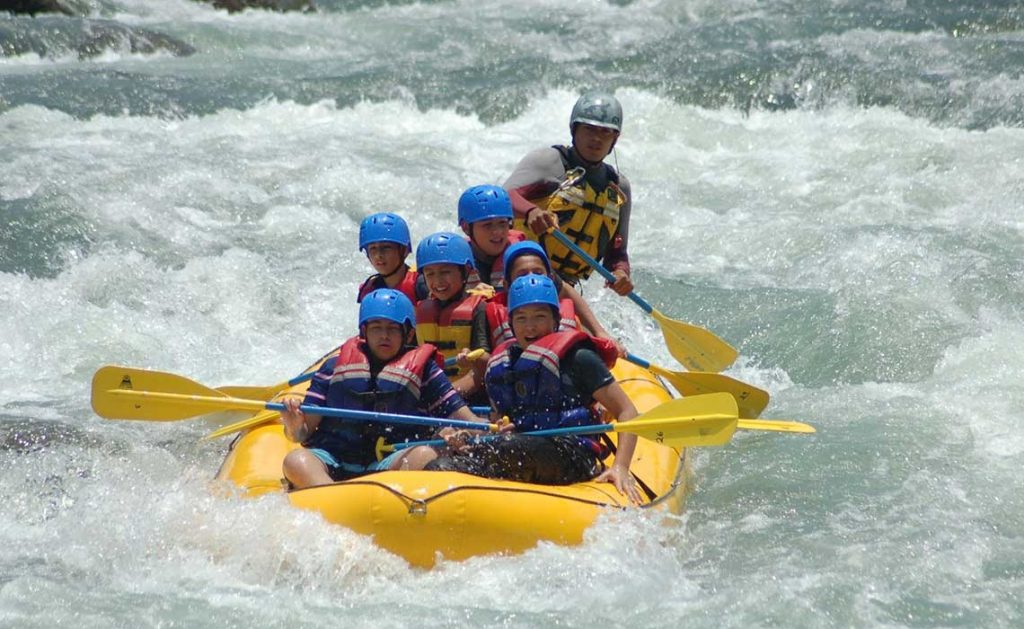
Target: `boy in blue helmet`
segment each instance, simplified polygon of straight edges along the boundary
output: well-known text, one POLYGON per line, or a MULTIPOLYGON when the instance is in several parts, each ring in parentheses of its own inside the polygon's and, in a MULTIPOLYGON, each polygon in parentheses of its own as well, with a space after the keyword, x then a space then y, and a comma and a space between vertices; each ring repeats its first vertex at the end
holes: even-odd
POLYGON ((502 264, 502 255, 510 244, 523 241, 526 237, 522 232, 511 229, 513 214, 511 202, 507 193, 501 187, 493 185, 478 185, 467 189, 460 197, 458 204, 458 220, 460 227, 468 238, 472 249, 474 268, 469 278, 469 287, 473 289, 480 285, 486 284, 498 291, 504 290, 504 276, 502 264))
POLYGON ((429 291, 429 296, 416 305, 417 338, 420 343, 429 343, 437 347, 444 357, 458 359, 457 365, 446 372, 452 380, 455 390, 472 403, 487 403, 483 388, 483 371, 491 348, 487 323, 485 297, 467 292, 467 281, 473 269, 473 256, 470 244, 460 235, 449 232, 437 232, 420 241, 416 253, 417 268, 429 291), (466 359, 466 353, 478 349, 484 350, 483 356, 471 362, 466 359))
POLYGON ((363 219, 360 225, 359 236, 359 249, 364 252, 376 272, 361 284, 358 291, 357 302, 361 302, 365 296, 374 290, 382 288, 392 288, 400 291, 408 297, 414 304, 426 295, 426 290, 416 273, 404 261, 412 249, 409 229, 404 219, 394 213, 384 212, 370 215, 363 219))
MULTIPOLYGON (((535 274, 549 276, 558 290, 561 328, 582 328, 595 337, 605 339, 615 344, 620 356, 625 356, 627 351, 624 345, 608 333, 581 295, 570 285, 561 281, 557 274, 553 271, 546 253, 541 245, 533 241, 525 241, 510 245, 506 250, 503 257, 504 281, 507 287, 516 279, 524 275, 535 274)), ((508 317, 507 292, 502 292, 494 295, 487 304, 486 312, 491 344, 495 347, 506 341, 514 339, 508 317)))
POLYGON ((487 367, 485 378, 488 395, 497 414, 510 417, 516 432, 470 445, 465 444, 468 431, 448 429, 441 430, 454 452, 430 461, 424 469, 463 472, 491 478, 545 484, 568 484, 593 479, 611 482, 635 503, 640 503, 640 495, 628 470, 636 444, 636 435, 620 433, 617 453, 613 465, 602 471, 605 450, 595 439, 585 436, 533 436, 521 433, 532 431, 600 423, 594 405, 599 403, 621 422, 637 417, 636 409, 608 369, 615 360, 615 350, 607 343, 576 330, 559 330, 558 294, 550 277, 532 274, 517 278, 509 288, 508 303, 515 339, 496 347, 487 367))
MULTIPOLYGON (((327 360, 314 376, 302 404, 386 413, 456 418, 480 422, 447 380, 441 368, 442 358, 432 345, 415 346, 415 317, 412 303, 403 293, 392 289, 378 289, 364 297, 359 310, 359 334, 341 344, 338 355, 327 360)), ((326 484, 378 470, 397 469, 402 463, 401 452, 378 462, 374 446, 380 436, 391 442, 428 438, 433 431, 425 427, 354 420, 304 413, 299 408, 299 400, 291 398, 284 401, 286 408, 281 414, 286 436, 304 447, 292 451, 284 458, 283 473, 295 488, 326 484)))

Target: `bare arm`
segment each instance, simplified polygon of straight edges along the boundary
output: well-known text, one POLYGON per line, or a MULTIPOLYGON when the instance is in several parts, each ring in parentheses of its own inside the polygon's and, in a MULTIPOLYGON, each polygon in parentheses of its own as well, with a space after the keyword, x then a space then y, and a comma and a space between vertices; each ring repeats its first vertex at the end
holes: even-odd
POLYGON ((575 312, 583 328, 593 336, 610 340, 615 344, 619 352, 620 356, 624 357, 628 350, 604 328, 586 301, 575 288, 566 282, 562 282, 559 294, 559 298, 569 298, 573 303, 575 312))
MULTIPOLYGON (((620 431, 618 439, 618 449, 612 466, 600 475, 596 480, 606 482, 612 482, 620 493, 627 495, 634 504, 639 504, 641 500, 640 493, 630 473, 629 468, 634 454, 637 439, 636 435, 620 431)), ((593 398, 605 406, 620 422, 625 422, 636 417, 638 413, 635 407, 622 388, 617 382, 613 382, 593 392, 593 398)))

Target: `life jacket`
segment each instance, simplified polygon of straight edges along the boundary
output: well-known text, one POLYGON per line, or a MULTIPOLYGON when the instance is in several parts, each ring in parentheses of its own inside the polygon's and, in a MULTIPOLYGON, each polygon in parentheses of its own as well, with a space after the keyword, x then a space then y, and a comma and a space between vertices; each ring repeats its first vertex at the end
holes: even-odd
MULTIPOLYGON (((364 340, 354 336, 341 346, 330 381, 325 402, 328 407, 397 414, 424 415, 419 409, 420 392, 428 363, 433 360, 441 365, 441 357, 434 346, 423 345, 409 350, 383 367, 376 377, 372 378, 364 340)), ((378 436, 389 442, 416 440, 428 437, 432 431, 429 427, 388 424, 335 417, 324 415, 318 428, 303 445, 308 448, 324 448, 348 466, 364 466, 376 461, 375 446, 378 436)))
MULTIPOLYGON (((492 347, 497 347, 507 341, 514 341, 515 339, 508 314, 507 301, 507 292, 500 292, 489 300, 486 306, 486 312, 492 347)), ((559 305, 560 318, 559 325, 559 330, 571 329, 576 330, 580 329, 573 302, 568 298, 559 298, 559 305)))
MULTIPOLYGON (((416 327, 417 341, 421 344, 428 343, 436 347, 445 359, 455 357, 464 348, 470 348, 472 338, 473 314, 478 305, 486 301, 482 295, 466 295, 459 301, 442 308, 439 300, 431 298, 420 301, 416 306, 416 327)), ((462 376, 465 372, 456 366, 444 369, 449 378, 462 376)))
POLYGON ((593 400, 585 400, 568 388, 562 380, 561 363, 570 350, 580 345, 596 351, 610 368, 618 357, 613 344, 578 331, 554 331, 524 349, 514 364, 509 351, 513 343, 507 342, 497 348, 488 363, 485 379, 488 394, 499 415, 509 416, 519 432, 586 425, 599 423, 593 408, 593 400))
MULTIPOLYGON (((494 261, 491 267, 489 276, 485 281, 482 275, 481 269, 486 269, 487 262, 483 261, 478 258, 474 259, 474 265, 467 278, 466 284, 469 289, 473 289, 478 285, 482 283, 486 283, 493 287, 498 293, 505 289, 504 280, 504 250, 494 261)), ((518 230, 513 229, 509 231, 508 238, 509 242, 506 247, 516 243, 525 241, 527 238, 526 234, 518 230)), ((474 255, 477 252, 474 246, 474 255)))
MULTIPOLYGON (((560 229, 577 245, 592 257, 600 261, 612 242, 618 226, 621 209, 627 199, 619 184, 619 177, 614 168, 606 164, 608 184, 602 191, 595 190, 585 176, 569 177, 572 173, 568 155, 568 148, 564 146, 554 146, 559 152, 566 171, 566 180, 551 193, 539 199, 529 199, 539 207, 552 212, 558 217, 560 229)), ((585 279, 593 272, 590 266, 559 241, 550 235, 540 235, 539 240, 547 252, 553 268, 563 277, 585 279)))
MULTIPOLYGON (((394 288, 407 296, 414 305, 418 302, 416 287, 417 277, 417 272, 406 266, 406 272, 402 281, 394 288)), ((374 274, 365 280, 359 287, 357 299, 357 303, 361 303, 365 296, 374 290, 382 288, 388 288, 384 276, 380 274, 374 274)))

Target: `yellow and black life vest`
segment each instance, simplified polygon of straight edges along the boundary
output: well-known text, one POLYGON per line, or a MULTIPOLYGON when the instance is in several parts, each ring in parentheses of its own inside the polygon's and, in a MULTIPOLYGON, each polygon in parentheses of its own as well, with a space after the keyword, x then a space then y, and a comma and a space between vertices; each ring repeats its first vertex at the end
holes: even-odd
MULTIPOLYGON (((583 250, 598 261, 602 259, 617 230, 621 208, 626 202, 626 196, 618 184, 619 178, 614 169, 606 164, 608 182, 605 188, 599 192, 593 188, 579 169, 570 170, 567 147, 554 147, 560 151, 567 176, 554 192, 545 197, 529 200, 541 208, 555 213, 558 218, 560 229, 583 250)), ((547 252, 554 270, 571 281, 575 278, 587 279, 592 271, 591 267, 564 245, 551 236, 541 235, 539 240, 547 252)))

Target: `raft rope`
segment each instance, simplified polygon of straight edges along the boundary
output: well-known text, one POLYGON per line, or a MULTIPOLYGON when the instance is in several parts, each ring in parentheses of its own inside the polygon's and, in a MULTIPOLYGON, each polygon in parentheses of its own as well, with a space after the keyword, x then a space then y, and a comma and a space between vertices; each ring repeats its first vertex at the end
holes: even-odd
MULTIPOLYGON (((355 479, 334 483, 334 485, 363 485, 374 486, 385 490, 401 500, 406 504, 410 514, 426 514, 428 504, 450 494, 467 490, 533 494, 595 506, 625 509, 625 506, 610 502, 605 502, 565 495, 537 489, 509 488, 501 488, 489 486, 466 485, 453 487, 425 499, 419 499, 411 497, 382 482, 355 479)), ((288 493, 322 488, 326 486, 319 486, 292 490, 288 493)), ((610 500, 614 500, 612 496, 602 489, 596 488, 607 496, 610 500)))

